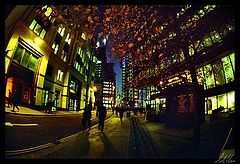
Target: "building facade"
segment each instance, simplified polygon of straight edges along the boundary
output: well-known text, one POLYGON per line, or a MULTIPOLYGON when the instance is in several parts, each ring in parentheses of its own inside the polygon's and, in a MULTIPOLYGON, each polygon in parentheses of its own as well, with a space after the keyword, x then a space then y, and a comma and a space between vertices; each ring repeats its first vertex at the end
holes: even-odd
MULTIPOLYGON (((135 64, 132 68, 134 72, 131 82, 134 84, 134 87, 139 89, 139 93, 140 101, 151 105, 155 110, 171 108, 171 104, 167 103, 166 96, 175 90, 170 89, 178 86, 183 88, 187 85, 194 90, 197 88, 202 88, 201 96, 203 97, 203 109, 206 116, 213 113, 212 111, 222 106, 224 109, 221 113, 227 113, 235 111, 235 53, 235 15, 234 7, 230 5, 183 5, 164 22, 161 26, 162 31, 158 38, 153 37, 152 41, 158 40, 160 48, 151 50, 150 52, 152 57, 141 60, 137 58, 135 64)), ((182 113, 193 112, 192 108, 196 109, 198 104, 193 104, 194 91, 187 90, 184 96, 180 94, 186 91, 180 89, 179 94, 176 98, 180 101, 176 104, 177 108, 174 113, 182 113), (183 112, 183 106, 188 110, 183 112), (190 103, 190 107, 185 106, 190 103)), ((124 79, 130 78, 132 76, 127 74, 127 70, 124 79)))
POLYGON ((57 109, 68 110, 79 110, 85 107, 85 104, 89 102, 90 100, 95 101, 93 88, 94 84, 94 76, 96 58, 94 56, 94 51, 92 43, 85 32, 74 31, 66 24, 58 22, 51 5, 16 5, 6 19, 5 22, 5 48, 5 71, 6 93, 7 98, 9 89, 14 94, 16 92, 21 101, 21 105, 33 108, 34 109, 44 109, 47 103, 50 99, 54 101, 54 105, 57 109))

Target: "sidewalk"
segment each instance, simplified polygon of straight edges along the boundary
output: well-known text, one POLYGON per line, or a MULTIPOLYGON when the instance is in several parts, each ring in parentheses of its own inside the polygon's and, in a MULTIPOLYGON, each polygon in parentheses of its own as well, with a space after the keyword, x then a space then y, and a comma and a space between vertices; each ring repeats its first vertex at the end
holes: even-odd
MULTIPOLYGON (((97 125, 93 126, 89 132, 85 133, 82 131, 66 139, 61 143, 46 149, 21 156, 19 158, 70 158, 84 159, 89 158, 93 159, 100 158, 119 158, 124 159, 129 158, 128 153, 130 130, 130 119, 124 113, 123 124, 121 124, 119 117, 114 114, 105 123, 104 134, 97 130, 97 125)), ((135 116, 131 113, 131 117, 138 117, 150 135, 151 139, 158 150, 160 155, 159 159, 208 159, 217 160, 219 151, 224 143, 229 129, 232 125, 231 120, 225 120, 209 123, 202 126, 200 146, 200 151, 196 154, 193 150, 192 143, 193 129, 181 129, 167 128, 163 123, 153 122, 149 122, 144 119, 144 115, 140 116, 139 115, 135 116)), ((26 108, 20 108, 20 113, 45 114, 40 111, 36 111, 26 108)), ((84 111, 74 112, 57 111, 55 115, 68 114, 80 114, 84 111)), ((92 116, 96 117, 95 111, 93 111, 92 116)), ((5 108, 7 112, 9 109, 5 108)), ((109 113, 113 111, 108 110, 109 113)))

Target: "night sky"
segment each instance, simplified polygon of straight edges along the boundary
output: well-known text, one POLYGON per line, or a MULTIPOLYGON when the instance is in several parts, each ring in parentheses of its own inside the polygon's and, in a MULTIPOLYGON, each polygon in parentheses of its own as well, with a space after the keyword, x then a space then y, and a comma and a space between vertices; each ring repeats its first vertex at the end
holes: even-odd
MULTIPOLYGON (((116 96, 119 94, 121 94, 122 86, 122 69, 120 68, 120 64, 118 60, 115 60, 113 61, 109 55, 107 55, 107 61, 110 62, 114 62, 114 72, 115 70, 116 76, 116 90, 117 88, 116 96)), ((108 43, 106 41, 106 51, 109 52, 110 52, 110 51, 112 47, 109 47, 108 43)))

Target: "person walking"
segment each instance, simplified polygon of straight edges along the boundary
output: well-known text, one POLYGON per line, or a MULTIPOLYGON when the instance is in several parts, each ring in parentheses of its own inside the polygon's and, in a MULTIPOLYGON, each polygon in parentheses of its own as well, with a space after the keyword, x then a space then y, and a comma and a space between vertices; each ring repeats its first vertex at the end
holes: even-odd
POLYGON ((18 108, 19 103, 19 99, 17 94, 15 90, 14 95, 12 100, 14 101, 12 101, 13 105, 13 110, 11 111, 15 112, 15 106, 18 110, 19 113, 19 106, 18 108))
POLYGON ((48 114, 51 114, 52 113, 52 109, 54 105, 53 101, 50 99, 49 98, 49 102, 48 100, 46 107, 47 105, 48 114))
POLYGON ((99 131, 100 129, 103 133, 104 127, 104 123, 106 116, 107 112, 106 107, 104 107, 102 103, 98 106, 97 111, 97 115, 99 120, 98 129, 99 131))
POLYGON ((118 109, 119 111, 120 121, 122 122, 124 110, 124 108, 119 107, 118 109))
POLYGON ((8 109, 11 105, 12 101, 12 93, 9 88, 8 93, 8 109))
POLYGON ((91 119, 92 113, 91 115, 92 109, 92 104, 88 104, 84 109, 84 111, 82 119, 82 127, 84 132, 86 129, 86 124, 88 127, 88 132, 90 130, 91 126, 91 119))

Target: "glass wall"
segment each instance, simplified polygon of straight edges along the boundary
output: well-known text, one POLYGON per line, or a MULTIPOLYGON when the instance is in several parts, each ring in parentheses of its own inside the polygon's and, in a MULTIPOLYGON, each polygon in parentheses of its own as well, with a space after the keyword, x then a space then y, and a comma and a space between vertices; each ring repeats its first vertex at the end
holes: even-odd
POLYGON ((234 81, 235 61, 235 54, 234 52, 229 55, 222 58, 212 63, 206 65, 197 69, 197 74, 199 83, 203 82, 204 80, 204 87, 205 91, 207 89, 213 88, 216 86, 223 85, 230 82, 234 81))
POLYGON ((225 107, 223 108, 225 109, 221 112, 225 112, 234 111, 235 109, 235 91, 231 91, 231 92, 226 93, 215 96, 207 97, 205 99, 205 114, 212 114, 212 110, 214 110, 220 107, 221 106, 225 107))
MULTIPOLYGON (((218 60, 204 66, 198 69, 197 70, 197 75, 199 83, 204 80, 204 90, 212 88, 216 86, 224 85, 224 84, 235 81, 234 80, 235 63, 235 51, 227 56, 224 57, 218 60)), ((212 110, 214 110, 222 106, 225 108, 222 112, 226 112, 235 110, 235 102, 234 98, 235 94, 235 90, 230 92, 214 96, 208 97, 205 98, 205 114, 212 114, 212 110)))

